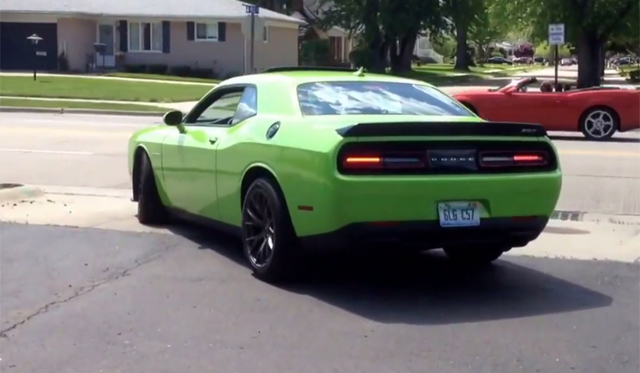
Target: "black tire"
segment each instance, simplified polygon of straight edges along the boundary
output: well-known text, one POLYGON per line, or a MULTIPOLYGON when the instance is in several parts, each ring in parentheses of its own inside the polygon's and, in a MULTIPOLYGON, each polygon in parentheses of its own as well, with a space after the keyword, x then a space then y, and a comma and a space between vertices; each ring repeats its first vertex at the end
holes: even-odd
POLYGON ((137 216, 140 223, 147 225, 159 225, 168 223, 168 213, 160 198, 157 187, 151 163, 146 154, 140 158, 138 183, 136 186, 138 189, 138 211, 137 216))
POLYGON ((605 141, 611 138, 619 129, 619 125, 620 125, 617 113, 611 109, 604 107, 598 107, 589 109, 582 114, 579 121, 579 129, 588 140, 597 141, 605 141), (596 112, 603 112, 607 114, 612 119, 613 123, 610 131, 603 136, 598 137, 591 134, 587 128, 587 124, 588 118, 596 112))
POLYGON ((242 226, 243 250, 256 278, 269 283, 281 282, 291 280, 295 277, 295 267, 301 256, 297 238, 295 234, 284 196, 275 182, 268 178, 258 178, 250 186, 245 195, 242 210, 242 226), (259 253, 265 253, 266 257, 259 257, 259 253), (262 246, 262 250, 258 247, 262 246))
POLYGON ((509 250, 510 248, 490 246, 477 246, 469 245, 471 246, 449 247, 442 248, 449 259, 457 264, 478 267, 489 265, 496 260, 505 252, 509 250))

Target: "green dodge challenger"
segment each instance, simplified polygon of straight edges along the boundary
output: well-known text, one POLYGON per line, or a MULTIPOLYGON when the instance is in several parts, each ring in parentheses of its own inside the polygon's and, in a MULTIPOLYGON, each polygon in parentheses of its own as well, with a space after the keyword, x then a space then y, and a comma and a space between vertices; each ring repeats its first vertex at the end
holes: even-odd
POLYGON ((203 97, 187 115, 175 110, 164 115, 164 125, 140 130, 129 141, 129 169, 132 178, 133 200, 138 202, 138 220, 143 224, 166 224, 173 217, 214 226, 242 237, 244 252, 256 276, 265 281, 280 281, 291 276, 301 256, 311 250, 348 249, 387 242, 390 248, 411 247, 421 250, 442 248, 450 259, 467 264, 487 264, 512 248, 525 246, 542 232, 559 199, 562 178, 556 150, 541 125, 485 122, 439 89, 420 81, 343 69, 291 67, 270 69, 262 73, 232 78, 219 84, 203 97))

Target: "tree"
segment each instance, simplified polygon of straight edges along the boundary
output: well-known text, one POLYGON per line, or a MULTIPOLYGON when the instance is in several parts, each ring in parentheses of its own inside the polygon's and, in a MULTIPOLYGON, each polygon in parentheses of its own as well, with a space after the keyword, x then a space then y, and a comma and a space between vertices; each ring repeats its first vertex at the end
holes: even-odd
POLYGON ((639 0, 512 0, 499 3, 503 13, 513 22, 523 24, 531 24, 533 41, 547 40, 548 24, 553 23, 565 23, 567 43, 576 47, 578 56, 578 87, 599 86, 604 68, 604 54, 605 44, 610 41, 638 33, 638 13, 640 4, 639 0))
POLYGON ((503 19, 499 19, 497 12, 503 8, 500 4, 509 0, 442 0, 441 3, 443 14, 450 26, 450 31, 455 35, 457 44, 456 51, 456 62, 454 68, 457 70, 468 71, 472 62, 468 44, 471 41, 484 47, 504 32, 503 27, 506 29, 506 24, 503 19))
POLYGON ((468 33, 468 39, 475 44, 478 52, 478 57, 481 61, 488 57, 488 49, 490 44, 505 36, 509 23, 504 22, 503 18, 499 12, 500 8, 497 6, 501 0, 484 0, 485 11, 476 13, 472 20, 468 33))
POLYGON ((391 69, 394 73, 400 73, 410 71, 413 54, 417 40, 418 34, 424 31, 433 32, 437 32, 443 23, 440 11, 439 0, 381 0, 382 8, 381 23, 384 34, 385 41, 389 48, 389 52, 391 69))
POLYGON ((410 70, 413 53, 418 34, 425 30, 437 30, 441 25, 441 20, 439 0, 333 0, 331 8, 325 14, 322 22, 325 27, 339 26, 348 30, 354 34, 359 34, 362 40, 363 47, 367 50, 369 57, 368 69, 376 72, 384 71, 388 57, 392 71, 398 73, 410 70))
MULTIPOLYGON (((546 41, 535 46, 535 55, 547 58, 547 59, 552 60, 554 57, 554 49, 550 47, 546 41)), ((571 57, 570 49, 566 46, 559 46, 558 55, 559 53, 559 58, 567 58, 571 57)))

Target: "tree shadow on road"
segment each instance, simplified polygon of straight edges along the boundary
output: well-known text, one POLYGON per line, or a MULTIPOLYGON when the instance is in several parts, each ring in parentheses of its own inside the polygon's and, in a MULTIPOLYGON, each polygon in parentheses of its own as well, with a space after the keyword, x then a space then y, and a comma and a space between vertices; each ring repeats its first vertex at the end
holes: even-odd
MULTIPOLYGON (((529 263, 540 265, 545 259, 526 258, 526 267, 515 262, 522 262, 521 258, 508 257, 485 269, 471 270, 458 267, 449 262, 439 250, 423 254, 374 249, 367 254, 342 254, 318 256, 300 264, 301 278, 298 282, 277 286, 283 290, 314 298, 362 317, 379 323, 426 324, 441 325, 517 318, 562 313, 609 306, 613 302, 611 297, 532 268, 529 263)), ((181 226, 170 228, 173 232, 197 243, 203 249, 210 249, 246 267, 239 241, 210 231, 196 228, 181 226)))

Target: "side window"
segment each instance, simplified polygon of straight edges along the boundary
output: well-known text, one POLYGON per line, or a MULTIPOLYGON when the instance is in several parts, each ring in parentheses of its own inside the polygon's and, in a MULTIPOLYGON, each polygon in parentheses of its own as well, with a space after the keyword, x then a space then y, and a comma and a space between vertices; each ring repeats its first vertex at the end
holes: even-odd
POLYGON ((257 114, 257 90, 255 86, 247 86, 244 91, 238 105, 234 116, 230 124, 235 124, 251 117, 257 114))
POLYGON ((198 116, 195 123, 202 124, 210 123, 215 124, 228 124, 235 114, 241 99, 243 95, 243 91, 237 91, 224 94, 215 101, 198 116))

